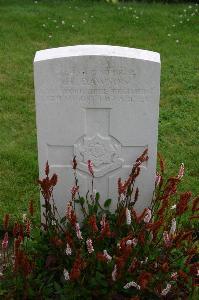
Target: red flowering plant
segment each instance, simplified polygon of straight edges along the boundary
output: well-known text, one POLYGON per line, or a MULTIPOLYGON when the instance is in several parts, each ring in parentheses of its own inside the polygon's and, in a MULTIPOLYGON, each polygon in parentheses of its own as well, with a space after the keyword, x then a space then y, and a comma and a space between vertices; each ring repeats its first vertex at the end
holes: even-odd
POLYGON ((178 193, 178 186, 184 174, 184 164, 181 165, 177 176, 164 179, 164 162, 160 156, 160 170, 157 174, 155 183, 156 187, 150 206, 145 208, 140 214, 134 208, 139 199, 139 191, 135 186, 135 182, 141 171, 141 165, 148 160, 147 149, 141 156, 137 159, 127 180, 118 179, 118 193, 117 208, 115 212, 110 212, 111 199, 107 199, 103 205, 99 194, 95 190, 95 174, 92 162, 88 160, 88 169, 91 177, 92 187, 84 199, 80 194, 77 172, 77 162, 74 156, 72 164, 74 175, 74 185, 71 190, 71 200, 67 202, 65 216, 60 219, 53 197, 53 189, 57 182, 57 175, 49 176, 50 170, 47 162, 45 171, 46 177, 38 182, 44 199, 44 220, 39 227, 34 223, 34 207, 31 201, 29 205, 29 211, 22 223, 16 222, 13 229, 13 251, 9 254, 9 239, 8 228, 9 216, 5 215, 4 222, 5 235, 2 240, 2 266, 0 276, 1 295, 6 299, 84 299, 88 300, 101 299, 119 300, 126 299, 191 299, 197 288, 199 275, 197 232, 192 223, 197 221, 199 208, 199 197, 193 198, 190 192, 178 193), (80 223, 76 210, 77 204, 81 207, 83 218, 80 223), (183 221, 186 215, 187 221, 183 221))

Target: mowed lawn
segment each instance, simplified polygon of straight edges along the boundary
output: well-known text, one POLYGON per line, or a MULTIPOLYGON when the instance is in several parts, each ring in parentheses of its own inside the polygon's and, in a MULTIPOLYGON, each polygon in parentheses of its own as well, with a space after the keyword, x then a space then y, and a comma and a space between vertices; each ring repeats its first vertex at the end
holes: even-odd
POLYGON ((37 219, 39 215, 39 193, 37 183, 38 175, 37 152, 33 76, 33 60, 36 51, 41 49, 79 44, 104 44, 125 46, 145 49, 160 52, 162 61, 160 115, 159 124, 159 140, 158 149, 165 158, 169 174, 175 175, 181 162, 184 162, 186 169, 186 175, 181 186, 181 191, 192 190, 194 195, 199 194, 199 105, 197 97, 198 91, 198 47, 199 43, 198 32, 198 6, 194 4, 165 5, 159 4, 136 4, 132 3, 111 5, 101 1, 58 1, 50 0, 46 1, 18 0, 0 0, 0 218, 6 213, 11 213, 18 216, 25 213, 29 199, 33 199, 37 206, 37 219))

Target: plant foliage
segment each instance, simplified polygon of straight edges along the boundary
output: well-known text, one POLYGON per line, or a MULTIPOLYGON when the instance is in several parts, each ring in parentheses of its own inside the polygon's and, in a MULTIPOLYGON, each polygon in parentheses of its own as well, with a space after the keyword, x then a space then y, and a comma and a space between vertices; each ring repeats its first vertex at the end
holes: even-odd
POLYGON ((92 163, 88 160, 88 168, 92 183, 92 190, 87 193, 86 197, 81 197, 78 183, 77 170, 78 162, 73 158, 72 166, 74 173, 74 185, 71 190, 71 199, 66 205, 66 211, 64 217, 60 218, 53 196, 53 190, 57 182, 57 175, 50 176, 50 168, 47 161, 45 172, 45 178, 38 181, 44 201, 43 208, 43 220, 40 227, 34 221, 34 202, 30 201, 27 215, 23 215, 23 221, 16 221, 11 234, 8 230, 10 215, 5 215, 3 222, 5 232, 2 241, 2 249, 0 283, 0 296, 6 299, 83 299, 88 300, 100 299, 104 300, 135 299, 186 299, 192 295, 198 283, 197 233, 191 223, 198 219, 199 197, 193 198, 190 191, 179 194, 177 188, 184 174, 184 164, 181 165, 177 176, 164 179, 164 162, 160 156, 160 170, 157 174, 155 183, 156 187, 150 207, 146 207, 140 214, 135 208, 139 200, 139 191, 135 183, 141 171, 141 165, 146 163, 148 158, 146 149, 143 154, 137 159, 127 180, 123 182, 119 177, 118 182, 118 196, 116 212, 111 212, 112 199, 108 199, 103 203, 99 193, 95 191, 95 174, 92 163), (83 217, 79 220, 75 210, 77 206, 81 207, 83 217))

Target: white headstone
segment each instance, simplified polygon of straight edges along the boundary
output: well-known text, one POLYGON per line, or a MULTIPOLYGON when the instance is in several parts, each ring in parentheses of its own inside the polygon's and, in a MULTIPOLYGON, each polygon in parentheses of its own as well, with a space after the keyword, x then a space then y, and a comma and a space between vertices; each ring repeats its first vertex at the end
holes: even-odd
POLYGON ((124 47, 100 45, 82 45, 43 50, 36 53, 34 64, 34 71, 36 106, 38 146, 40 178, 43 177, 45 165, 48 159, 51 172, 58 174, 58 182, 55 192, 55 201, 60 213, 64 214, 67 200, 71 199, 70 190, 74 183, 73 174, 71 164, 74 155, 76 155, 78 163, 78 174, 81 194, 85 196, 90 186, 90 176, 87 169, 87 162, 89 158, 94 164, 95 182, 95 189, 100 192, 102 204, 107 198, 112 198, 112 209, 116 208, 117 196, 117 182, 119 177, 126 179, 137 157, 148 147, 149 160, 142 168, 140 176, 136 183, 140 191, 137 207, 139 211, 149 205, 153 195, 156 167, 160 82, 160 57, 158 53, 143 50, 124 47))

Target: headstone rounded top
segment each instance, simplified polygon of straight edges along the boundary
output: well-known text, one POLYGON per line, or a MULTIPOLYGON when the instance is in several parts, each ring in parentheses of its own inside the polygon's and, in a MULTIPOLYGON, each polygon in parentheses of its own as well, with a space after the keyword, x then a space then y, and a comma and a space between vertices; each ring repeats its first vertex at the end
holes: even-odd
POLYGON ((160 63, 160 54, 156 52, 145 50, 133 48, 116 46, 104 45, 78 45, 74 46, 71 46, 55 48, 48 49, 37 51, 35 56, 34 63, 41 61, 54 59, 67 57, 84 56, 107 56, 122 57, 131 58, 155 62, 160 63))

